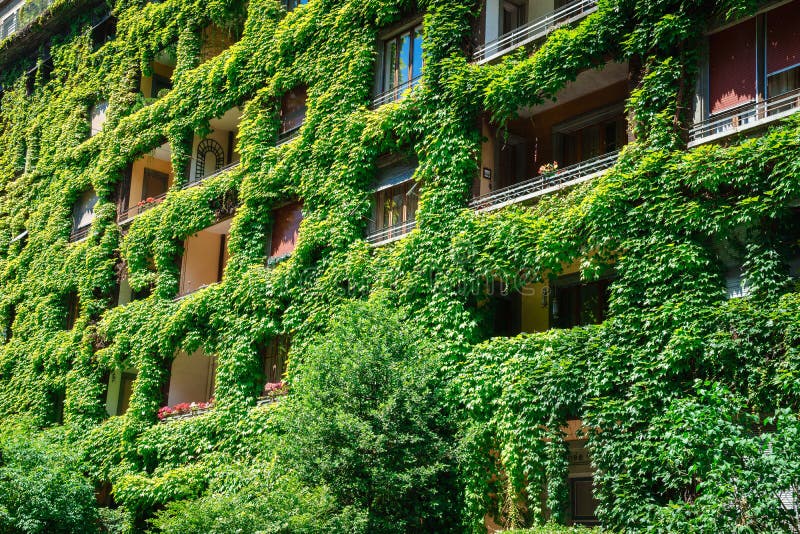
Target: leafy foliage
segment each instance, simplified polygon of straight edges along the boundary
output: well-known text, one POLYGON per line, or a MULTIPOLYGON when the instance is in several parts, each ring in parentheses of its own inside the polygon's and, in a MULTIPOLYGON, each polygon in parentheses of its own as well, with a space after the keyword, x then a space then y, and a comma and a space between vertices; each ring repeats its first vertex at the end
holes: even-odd
MULTIPOLYGON (((800 192, 800 119, 793 116, 756 138, 684 150, 700 40, 711 20, 746 16, 759 6, 750 0, 641 1, 605 0, 582 22, 554 31, 542 45, 486 66, 469 63, 467 48, 480 7, 477 1, 314 0, 287 14, 276 0, 146 3, 122 0, 108 4, 118 19, 117 36, 104 44, 92 42, 92 12, 56 1, 51 16, 71 16, 69 29, 51 44, 52 73, 42 65, 29 81, 30 58, 14 60, 0 70, 0 236, 0 376, 0 416, 25 415, 43 427, 65 418, 67 454, 52 455, 31 430, 32 449, 51 475, 22 479, 8 495, 72 477, 71 454, 81 452, 92 482, 111 482, 119 511, 103 513, 105 524, 139 530, 160 509, 151 526, 169 532, 233 528, 358 530, 481 529, 487 511, 518 523, 566 522, 566 453, 560 429, 569 417, 587 423, 601 520, 612 531, 777 531, 797 524, 777 496, 797 489, 798 360, 800 303, 786 263, 798 251, 796 205, 800 192), (480 216, 465 208, 481 142, 478 118, 483 112, 502 125, 521 109, 550 101, 581 72, 611 59, 629 62, 635 87, 626 105, 636 141, 626 148, 612 172, 529 205, 480 216), (486 340, 481 285, 493 277, 518 285, 557 275, 575 261, 588 279, 613 263, 611 319, 595 327, 486 340), (141 215, 124 232, 116 225, 115 193, 129 164, 168 140, 174 169, 186 168, 193 135, 209 132, 211 120, 236 105, 245 109, 238 141, 241 166, 186 190, 181 173, 164 201, 141 215), (362 238, 378 156, 406 152, 419 158, 417 231, 392 246, 372 250, 362 238), (416 11, 424 12, 425 67, 420 87, 400 102, 369 110, 377 35, 416 11), (155 425, 167 371, 176 351, 201 347, 217 356, 215 408, 195 419, 155 425), (224 281, 176 302, 183 240, 213 223, 221 202, 237 198, 224 281), (260 385, 257 346, 285 333, 293 336, 288 398, 275 409, 253 409, 260 385), (267 267, 266 241, 277 205, 300 198, 305 214, 296 250, 285 262, 267 267), (298 138, 276 147, 279 98, 300 84, 308 86, 308 113, 298 138), (103 375, 130 367, 139 369, 129 411, 121 418, 104 416, 103 375), (175 54, 174 88, 157 100, 145 99, 138 90, 140 75, 164 48, 175 54), (87 241, 68 244, 72 204, 90 186, 101 197, 87 241), (725 302, 722 257, 732 252, 743 266, 752 296, 725 302), (202 31, 213 23, 239 40, 215 57, 203 56, 202 31), (151 289, 149 297, 118 307, 113 294, 123 267, 134 290, 151 289), (88 108, 108 100, 108 119, 101 133, 89 137, 88 108), (65 330, 66 296, 77 293, 81 311, 74 328, 65 330), (249 480, 241 467, 253 464, 265 480, 249 480), (332 310, 349 301, 341 315, 331 324, 332 310), (274 522, 255 520, 273 507, 274 522), (10 240, 27 229, 28 240, 10 240)), ((91 516, 79 476, 70 502, 55 500, 65 521, 91 516)), ((34 521, 48 521, 53 510, 8 508, 34 521)))
POLYGON ((98 515, 92 483, 80 472, 80 452, 72 446, 63 430, 53 430, 39 432, 29 424, 19 422, 12 424, 6 422, 0 430, 0 530, 7 533, 55 533, 98 533, 98 515))

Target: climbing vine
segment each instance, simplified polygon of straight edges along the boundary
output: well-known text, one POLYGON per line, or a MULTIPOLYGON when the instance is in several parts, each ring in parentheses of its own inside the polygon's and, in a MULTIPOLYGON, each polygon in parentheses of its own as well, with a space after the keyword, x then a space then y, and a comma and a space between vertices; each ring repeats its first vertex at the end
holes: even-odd
MULTIPOLYGON (((759 6, 749 1, 602 0, 588 18, 553 32, 543 43, 486 66, 470 62, 471 36, 482 7, 475 0, 314 0, 288 13, 277 0, 118 1, 73 13, 68 33, 54 38, 50 48, 2 66, 0 127, 0 412, 4 417, 24 415, 43 428, 63 421, 72 440, 84 447, 93 482, 112 485, 114 497, 139 523, 168 502, 194 498, 221 484, 226 458, 244 462, 263 453, 254 434, 284 432, 279 409, 254 408, 260 387, 259 348, 280 334, 293 336, 288 380, 303 370, 314 340, 328 329, 331 311, 350 300, 388 299, 408 322, 435 341, 449 412, 459 432, 457 452, 465 521, 479 531, 487 513, 513 526, 567 520, 567 453, 561 429, 576 417, 584 423, 594 466, 600 520, 612 530, 784 531, 797 521, 775 501, 781 490, 800 487, 797 450, 800 299, 785 262, 798 248, 797 200, 800 196, 800 119, 791 116, 758 138, 685 149, 702 36, 711 24, 748 15, 759 6), (503 126, 522 109, 557 99, 559 92, 586 69, 600 68, 609 60, 629 62, 632 88, 626 108, 633 137, 611 172, 527 206, 481 215, 468 209, 469 191, 479 165, 482 112, 503 126), (552 278, 577 261, 586 280, 613 264, 610 318, 600 325, 503 338, 485 336, 484 281, 495 278, 519 286, 552 278), (193 136, 208 134, 211 121, 235 106, 244 109, 237 143, 241 164, 187 189, 188 175, 178 171, 165 199, 122 228, 117 222, 116 195, 129 164, 168 142, 172 169, 189 169, 193 136), (390 246, 372 248, 363 239, 379 157, 388 153, 414 154, 420 198, 416 230, 390 246), (371 109, 378 33, 417 14, 424 14, 423 81, 407 98, 371 109), (201 348, 217 357, 214 411, 186 421, 157 425, 162 392, 174 354, 201 348), (217 221, 220 210, 236 205, 228 247, 230 259, 221 282, 178 300, 183 242, 217 221), (275 208, 300 199, 304 216, 294 253, 276 266, 266 262, 275 208), (280 98, 298 85, 308 87, 307 115, 297 137, 277 146, 280 98), (131 367, 138 370, 127 414, 108 418, 104 407, 104 376, 131 367), (176 58, 171 89, 157 99, 145 99, 138 82, 165 49, 176 58), (725 300, 721 247, 737 250, 751 291, 746 299, 725 300), (73 205, 90 188, 99 198, 87 240, 69 243, 73 205), (234 42, 213 58, 203 56, 203 30, 213 24, 234 42), (108 11, 118 20, 114 38, 98 44, 91 28, 108 11), (122 276, 144 298, 117 307, 114 293, 122 276), (101 101, 109 104, 103 131, 90 135, 90 109, 101 101), (66 320, 72 294, 80 311, 71 329, 66 320)), ((52 14, 69 12, 72 2, 56 2, 52 14)))

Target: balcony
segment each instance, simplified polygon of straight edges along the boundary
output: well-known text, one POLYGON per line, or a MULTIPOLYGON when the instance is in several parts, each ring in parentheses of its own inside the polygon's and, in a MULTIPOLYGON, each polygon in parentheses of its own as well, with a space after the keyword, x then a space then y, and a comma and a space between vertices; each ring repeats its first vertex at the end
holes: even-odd
POLYGON ((744 134, 776 122, 793 114, 800 109, 800 88, 765 100, 751 102, 723 112, 713 116, 708 119, 693 125, 689 132, 689 141, 688 146, 692 147, 727 138, 737 134, 744 134))
POLYGON ((87 225, 76 229, 71 232, 69 239, 69 243, 76 243, 85 240, 88 236, 91 230, 91 225, 87 225))
POLYGON ((514 204, 520 203, 571 186, 587 181, 602 174, 615 164, 619 155, 619 151, 615 151, 600 156, 594 157, 549 173, 545 173, 513 185, 499 189, 473 199, 468 206, 480 213, 493 211, 514 204))
POLYGON ((15 2, 11 2, 0 10, 0 42, 20 32, 26 28, 52 5, 53 0, 43 0, 33 1, 19 0, 15 2))
POLYGON ((183 298, 205 287, 221 281, 228 258, 227 246, 231 223, 232 219, 228 218, 209 227, 187 238, 184 243, 184 251, 181 263, 181 273, 178 300, 183 298))
POLYGON ((508 32, 478 48, 473 55, 473 61, 479 64, 488 63, 520 47, 540 40, 544 38, 556 29, 562 26, 579 20, 597 10, 597 0, 575 0, 560 7, 545 15, 533 19, 509 32, 508 32))
POLYGON ((403 83, 374 97, 371 104, 371 109, 376 109, 381 106, 388 103, 401 100, 410 94, 414 88, 418 86, 422 76, 418 76, 403 83))
POLYGON ((367 236, 366 241, 373 246, 381 246, 397 240, 403 237, 412 231, 416 225, 416 220, 412 219, 381 229, 369 232, 367 236))

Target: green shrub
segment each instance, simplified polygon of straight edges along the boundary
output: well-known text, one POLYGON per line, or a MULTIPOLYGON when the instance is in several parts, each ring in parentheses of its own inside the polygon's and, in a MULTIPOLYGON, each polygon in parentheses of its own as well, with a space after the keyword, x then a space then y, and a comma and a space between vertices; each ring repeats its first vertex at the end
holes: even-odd
POLYGON ((167 534, 267 534, 292 533, 301 534, 309 532, 331 531, 326 525, 330 499, 322 489, 309 489, 290 476, 277 476, 268 468, 253 468, 260 474, 257 481, 238 491, 229 494, 215 493, 197 499, 172 502, 150 521, 155 531, 167 534))
POLYGON ((24 423, 6 423, 0 430, 0 533, 39 533, 46 534, 98 532, 97 513, 93 489, 90 483, 78 470, 78 450, 66 443, 64 430, 60 428, 41 432, 24 423))
POLYGON ((343 306, 330 320, 328 332, 313 339, 295 367, 287 409, 289 430, 284 457, 307 483, 326 485, 339 508, 368 532, 451 531, 459 528, 460 491, 455 481, 455 469, 451 448, 454 442, 450 420, 440 400, 436 376, 442 362, 431 351, 428 342, 418 333, 387 303, 377 300, 367 303, 354 303, 343 306))

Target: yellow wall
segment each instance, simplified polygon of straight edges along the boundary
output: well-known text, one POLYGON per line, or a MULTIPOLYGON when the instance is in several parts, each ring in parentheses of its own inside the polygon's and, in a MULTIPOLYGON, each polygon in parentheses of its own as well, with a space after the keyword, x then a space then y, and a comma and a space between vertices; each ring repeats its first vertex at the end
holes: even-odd
MULTIPOLYGON (((521 330, 528 333, 545 331, 550 328, 549 317, 549 313, 550 297, 549 293, 550 289, 549 282, 529 284, 523 288, 521 298, 521 330), (548 293, 548 297, 545 306, 542 306, 542 294, 546 287, 548 293)), ((580 262, 576 262, 564 266, 561 275, 567 275, 579 272, 580 266, 580 262)))
POLYGON ((522 291, 521 320, 521 330, 528 333, 545 331, 549 329, 549 299, 544 307, 542 305, 542 293, 544 288, 548 287, 546 284, 538 283, 527 285, 522 291))
MULTIPOLYGON (((157 62, 153 62, 151 65, 153 73, 168 79, 172 79, 173 68, 167 66, 157 62)), ((152 76, 141 76, 140 89, 143 95, 147 98, 154 98, 158 95, 151 94, 152 90, 152 76)))

